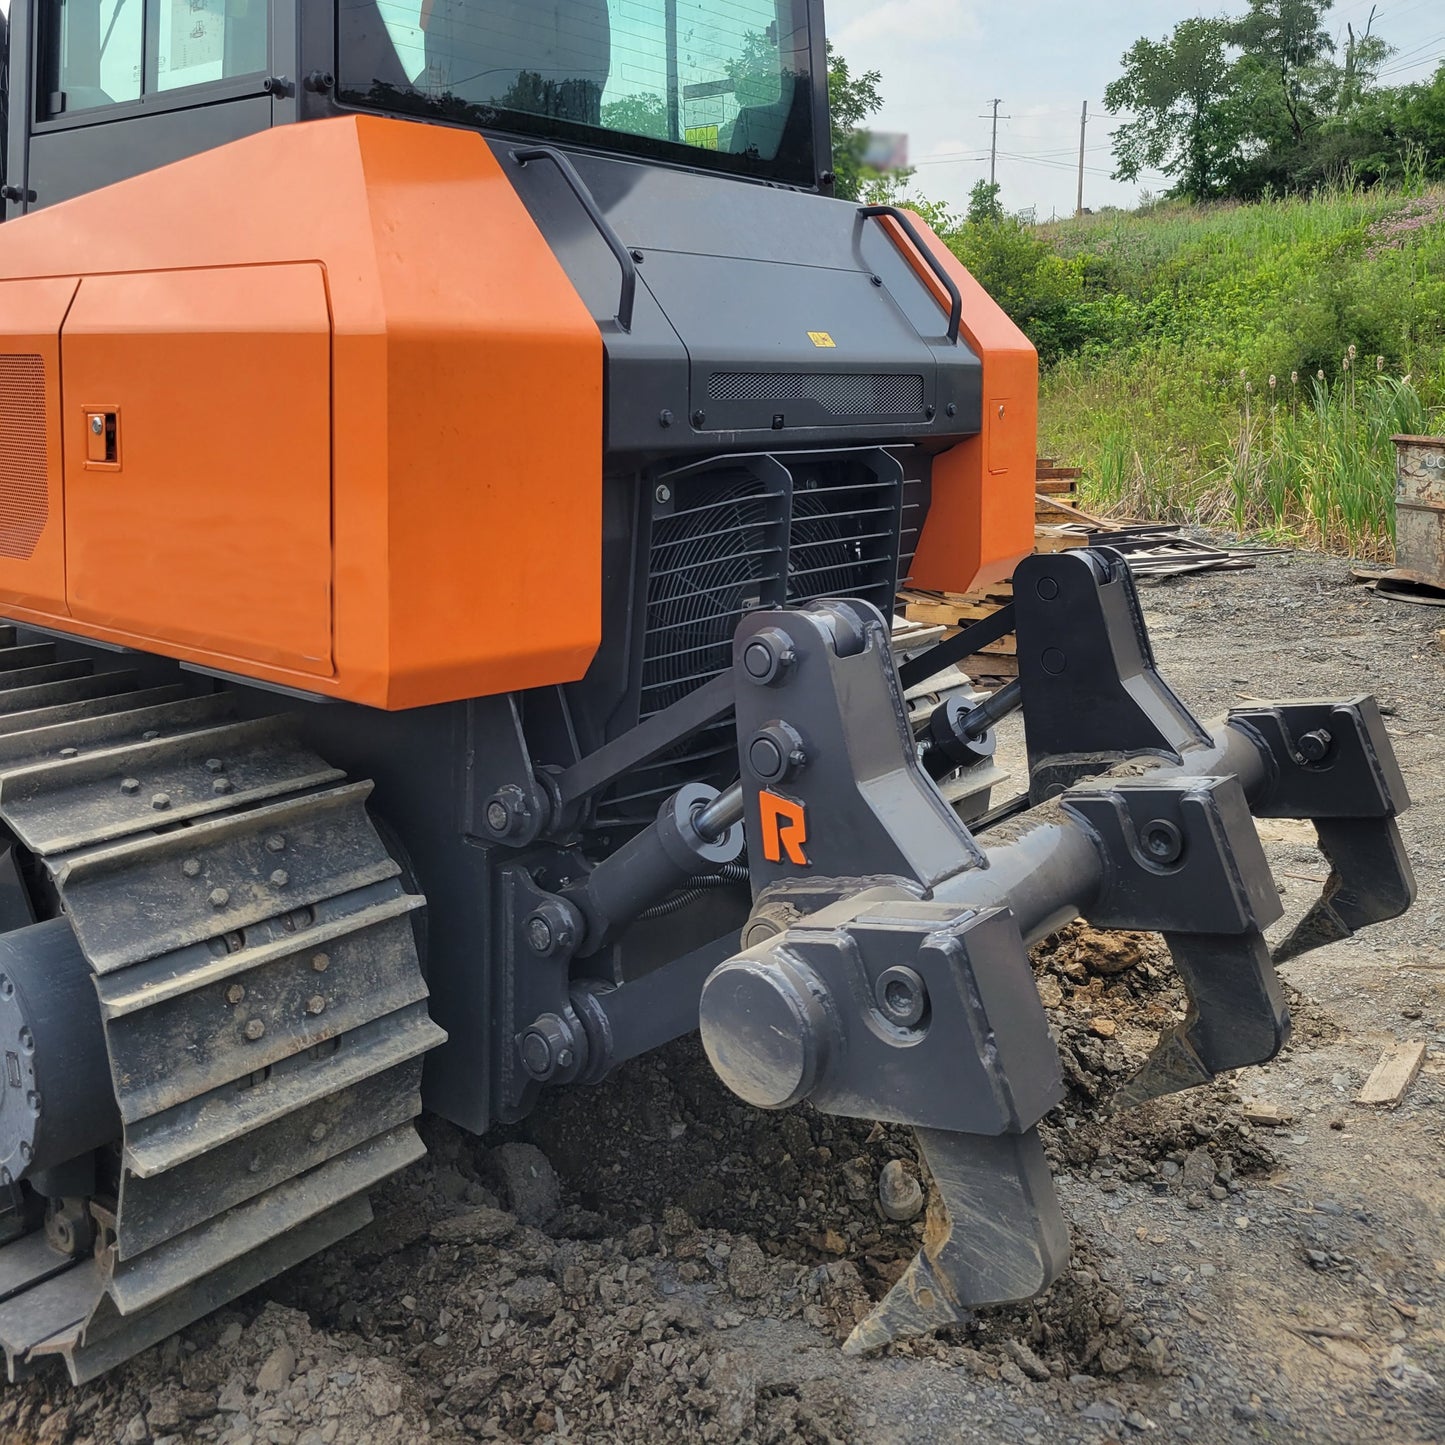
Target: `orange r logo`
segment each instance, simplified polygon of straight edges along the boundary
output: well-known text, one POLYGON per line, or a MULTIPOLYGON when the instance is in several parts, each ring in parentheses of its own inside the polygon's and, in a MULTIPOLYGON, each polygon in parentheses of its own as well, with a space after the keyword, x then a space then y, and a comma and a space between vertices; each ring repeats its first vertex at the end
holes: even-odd
POLYGON ((803 805, 764 790, 759 796, 764 858, 769 862, 782 863, 785 853, 788 862, 798 867, 808 867, 808 861, 803 848, 807 840, 806 812, 803 805))

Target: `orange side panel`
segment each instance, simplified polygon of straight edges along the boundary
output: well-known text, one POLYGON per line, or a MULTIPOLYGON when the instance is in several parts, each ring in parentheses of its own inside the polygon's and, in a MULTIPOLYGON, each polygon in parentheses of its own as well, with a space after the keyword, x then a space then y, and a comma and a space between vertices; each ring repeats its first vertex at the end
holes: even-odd
MULTIPOLYGON (((909 577, 912 585, 925 589, 963 592, 1004 580, 1034 545, 1034 498, 1037 456, 1038 368, 1037 352, 1025 336, 921 218, 912 219, 930 249, 956 282, 963 296, 962 333, 983 362, 983 431, 934 458, 931 505, 909 577)), ((948 301, 936 278, 899 229, 890 223, 895 241, 945 307, 948 301)))
POLYGON ((63 488, 59 426, 61 403, 59 342, 61 326, 76 290, 76 281, 69 279, 0 281, 0 594, 21 605, 63 617, 66 611, 63 488))
MULTIPOLYGON (((603 344, 597 327, 483 139, 471 131, 372 117, 349 117, 276 128, 0 226, 0 283, 10 277, 81 277, 84 305, 64 339, 67 473, 82 493, 70 515, 84 551, 71 582, 81 619, 66 620, 63 594, 44 599, 0 576, 0 613, 375 707, 405 708, 578 679, 600 641, 603 344), (330 325, 330 529, 323 539, 316 435, 322 384, 316 353, 316 288, 285 289, 319 274, 330 325), (118 472, 87 467, 86 407, 118 406, 118 472), (283 215, 245 197, 305 196, 283 215), (145 295, 164 304, 147 320, 145 295)), ((58 506, 45 526, 45 545, 61 546, 58 506)), ((14 313, 0 306, 0 338, 14 313)))
POLYGON ((83 280, 61 335, 66 399, 64 430, 70 614, 109 630, 168 639, 178 645, 319 675, 331 674, 330 326, 321 267, 311 264, 99 276, 83 280), (93 418, 113 416, 115 462, 107 464, 89 425, 93 418))

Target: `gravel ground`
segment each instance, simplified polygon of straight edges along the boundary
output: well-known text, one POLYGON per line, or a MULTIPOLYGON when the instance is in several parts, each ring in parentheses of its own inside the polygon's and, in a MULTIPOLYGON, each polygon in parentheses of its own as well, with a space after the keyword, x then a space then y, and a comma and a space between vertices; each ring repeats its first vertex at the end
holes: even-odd
MULTIPOLYGON (((919 1170, 908 1131, 824 1118, 805 1107, 771 1116, 745 1108, 720 1088, 691 1040, 627 1068, 599 1089, 555 1096, 523 1129, 482 1142, 430 1121, 430 1158, 379 1194, 376 1223, 338 1247, 81 1391, 41 1377, 0 1395, 0 1439, 21 1443, 218 1441, 238 1445, 486 1439, 621 1441, 899 1441, 1100 1442, 1153 1438, 1196 1441, 1426 1442, 1445 1436, 1445 1139, 1440 1104, 1445 1094, 1445 670, 1440 611, 1381 602, 1349 585, 1342 561, 1304 555, 1264 560, 1257 571, 1182 579, 1145 590, 1145 607, 1165 674, 1206 718, 1248 697, 1378 694, 1415 796, 1403 826, 1421 884, 1420 903, 1403 919, 1285 966, 1295 1012, 1295 1040, 1275 1063, 1118 1117, 1098 1107, 1184 1002, 1158 940, 1147 934, 1101 937, 1077 926, 1037 949, 1039 985, 1061 1044, 1069 1095, 1045 1126, 1075 1244, 1072 1267, 1044 1299, 863 1362, 844 1361, 837 1344, 916 1250, 922 1224, 887 1222, 874 1202, 880 1169, 919 1170), (1351 1100, 1386 1045, 1407 1038, 1432 1044, 1424 1070, 1396 1111, 1365 1111, 1351 1100), (1273 1105, 1283 1124, 1251 1124, 1245 1106, 1273 1105)), ((1284 895, 1287 929, 1317 893, 1324 872, 1308 826, 1273 822, 1261 830, 1284 895)))

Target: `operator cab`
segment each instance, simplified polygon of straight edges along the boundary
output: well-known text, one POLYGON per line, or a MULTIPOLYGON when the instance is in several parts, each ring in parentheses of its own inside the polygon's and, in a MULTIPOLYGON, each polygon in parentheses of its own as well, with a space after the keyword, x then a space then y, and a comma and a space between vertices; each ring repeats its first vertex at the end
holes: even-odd
POLYGON ((245 0, 15 0, 9 80, 14 121, 6 142, 6 216, 55 203, 277 124, 358 110, 375 111, 647 160, 807 189, 827 189, 826 73, 820 5, 807 0, 636 0, 308 0, 292 7, 245 0))

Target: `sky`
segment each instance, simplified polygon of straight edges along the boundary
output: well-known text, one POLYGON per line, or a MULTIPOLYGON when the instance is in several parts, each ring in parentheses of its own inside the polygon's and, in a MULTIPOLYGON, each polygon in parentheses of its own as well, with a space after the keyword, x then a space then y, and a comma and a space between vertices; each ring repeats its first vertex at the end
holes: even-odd
MULTIPOLYGON (((1110 131, 1119 121, 1103 110, 1104 88, 1120 74, 1120 58, 1141 35, 1161 39, 1186 16, 1244 12, 1244 0, 1202 4, 1195 0, 824 0, 830 37, 853 71, 876 69, 882 73, 883 109, 868 122, 875 130, 908 132, 915 192, 962 210, 974 183, 988 179, 992 100, 999 97, 998 177, 1007 209, 1033 208, 1040 219, 1073 213, 1076 200, 1081 108, 1088 101, 1085 165, 1085 206, 1134 205, 1143 190, 1166 190, 1167 178, 1145 175, 1137 185, 1112 181, 1110 131)), ((1445 0, 1336 0, 1329 22, 1342 39, 1349 21, 1360 31, 1375 6, 1375 32, 1397 48, 1381 79, 1392 85, 1428 78, 1445 59, 1445 0)))

